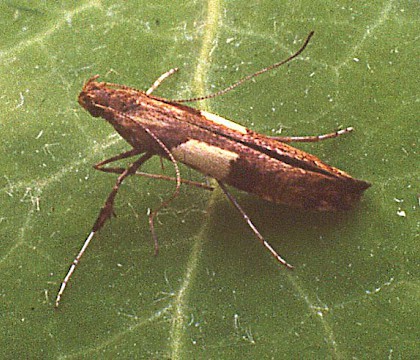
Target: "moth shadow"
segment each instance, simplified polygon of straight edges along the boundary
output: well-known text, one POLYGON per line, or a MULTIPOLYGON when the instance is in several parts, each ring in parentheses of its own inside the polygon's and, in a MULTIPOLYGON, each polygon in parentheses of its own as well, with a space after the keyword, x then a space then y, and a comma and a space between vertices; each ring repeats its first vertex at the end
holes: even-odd
MULTIPOLYGON (((245 212, 265 239, 274 246, 280 243, 284 246, 297 249, 309 249, 317 247, 321 241, 323 247, 337 241, 337 234, 343 235, 351 233, 353 229, 357 230, 358 226, 357 206, 352 210, 344 212, 325 212, 307 211, 303 209, 296 209, 262 200, 256 197, 235 192, 235 197, 245 212)), ((223 238, 228 237, 250 237, 254 236, 242 216, 228 201, 224 202, 219 201, 213 215, 214 223, 212 231, 223 238)))

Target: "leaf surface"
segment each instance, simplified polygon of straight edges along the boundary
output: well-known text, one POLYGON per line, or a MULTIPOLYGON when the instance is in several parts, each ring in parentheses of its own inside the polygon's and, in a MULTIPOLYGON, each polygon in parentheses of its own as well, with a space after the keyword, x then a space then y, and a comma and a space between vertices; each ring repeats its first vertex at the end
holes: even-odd
MULTIPOLYGON (((298 2, 246 1, 171 2, 99 1, 51 2, 7 1, 0 5, 2 38, 0 77, 2 84, 0 230, 1 358, 170 358, 174 359, 369 358, 412 358, 418 354, 419 274, 418 270, 419 232, 418 79, 418 49, 419 7, 415 1, 383 1, 360 4, 345 1, 317 3, 298 2), (102 119, 90 117, 75 101, 84 81, 98 73, 105 80, 147 89, 160 74, 175 66, 181 69, 155 92, 168 98, 187 98, 214 92, 253 72, 289 56, 298 49, 311 29, 316 34, 305 52, 293 62, 219 98, 194 104, 268 135, 314 135, 353 125, 355 133, 318 144, 297 145, 372 185, 355 211, 343 214, 317 214, 294 211, 233 190, 235 196, 265 237, 296 269, 290 272, 279 266, 253 237, 247 226, 219 191, 209 192, 184 186, 180 197, 159 215, 157 226, 160 243, 160 254, 155 258, 146 214, 174 191, 173 183, 142 178, 129 178, 122 187, 115 206, 118 217, 109 222, 91 244, 70 283, 57 312, 52 308, 61 280, 83 242, 116 178, 93 170, 91 165, 130 148, 102 119)), ((202 175, 182 166, 182 177, 204 182, 202 175)), ((162 173, 158 158, 145 166, 144 171, 162 173)), ((173 175, 172 165, 165 163, 163 173, 173 175)))

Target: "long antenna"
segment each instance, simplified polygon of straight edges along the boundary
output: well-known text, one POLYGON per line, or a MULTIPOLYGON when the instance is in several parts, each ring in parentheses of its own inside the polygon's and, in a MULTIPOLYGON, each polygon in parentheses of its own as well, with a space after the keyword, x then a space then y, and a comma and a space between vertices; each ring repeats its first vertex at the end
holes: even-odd
POLYGON ((286 59, 274 64, 260 70, 241 79, 235 83, 231 85, 226 88, 211 94, 200 97, 193 98, 187 99, 182 99, 173 100, 171 101, 179 103, 188 102, 192 102, 199 101, 216 97, 224 94, 230 91, 239 86, 243 83, 251 79, 271 70, 281 66, 295 58, 302 53, 304 49, 305 49, 314 33, 312 30, 307 37, 304 43, 300 49, 295 53, 286 59))

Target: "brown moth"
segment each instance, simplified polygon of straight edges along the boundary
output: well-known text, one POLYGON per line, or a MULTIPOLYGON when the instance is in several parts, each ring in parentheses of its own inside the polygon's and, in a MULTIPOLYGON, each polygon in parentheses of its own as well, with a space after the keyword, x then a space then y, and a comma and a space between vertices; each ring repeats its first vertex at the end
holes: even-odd
POLYGON ((306 210, 325 211, 336 211, 352 209, 370 184, 362 180, 355 179, 345 172, 323 162, 317 157, 286 144, 293 141, 314 142, 338 136, 353 130, 348 128, 330 134, 305 137, 273 137, 260 134, 217 115, 186 106, 183 102, 203 100, 224 94, 247 80, 280 66, 298 56, 304 49, 312 36, 312 31, 299 51, 285 60, 263 69, 214 94, 198 98, 182 100, 170 100, 151 95, 164 79, 173 74, 178 69, 173 69, 161 76, 146 92, 122 85, 98 81, 96 76, 87 81, 80 94, 78 101, 92 116, 105 118, 130 145, 133 149, 94 165, 97 170, 119 174, 116 184, 107 199, 90 233, 63 282, 56 300, 57 307, 69 279, 93 236, 113 214, 114 199, 123 180, 128 176, 135 174, 176 181, 176 188, 172 196, 149 215, 149 222, 157 253, 158 247, 153 220, 158 211, 177 196, 181 183, 212 189, 206 185, 181 179, 177 163, 180 162, 216 180, 228 198, 241 214, 259 240, 281 264, 292 268, 265 240, 224 185, 229 185, 272 202, 306 210), (161 175, 146 174, 138 171, 142 164, 155 155, 171 160, 175 169, 176 177, 172 178, 161 175), (139 156, 128 168, 112 168, 103 166, 115 161, 134 156, 139 156))

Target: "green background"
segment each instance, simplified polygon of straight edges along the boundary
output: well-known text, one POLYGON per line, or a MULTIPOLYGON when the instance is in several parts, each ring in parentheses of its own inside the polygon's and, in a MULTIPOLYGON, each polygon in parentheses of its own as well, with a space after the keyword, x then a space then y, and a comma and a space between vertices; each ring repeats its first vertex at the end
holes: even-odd
MULTIPOLYGON (((0 358, 43 358, 252 359, 307 358, 330 359, 412 359, 419 354, 419 168, 419 80, 419 3, 415 1, 345 1, 303 2, 277 1, 123 1, 9 1, 0 4, 1 157, 0 258, 0 358), (160 255, 155 258, 147 222, 147 208, 154 208, 175 189, 172 183, 142 178, 127 179, 118 196, 115 217, 95 238, 70 283, 58 311, 52 307, 61 280, 86 237, 116 177, 93 170, 91 165, 129 148, 102 119, 92 118, 75 100, 85 80, 98 73, 102 79, 146 89, 162 73, 174 66, 182 68, 155 93, 168 98, 185 98, 213 92, 254 71, 285 58, 298 49, 311 29, 316 32, 308 48, 297 60, 221 97, 195 104, 265 134, 302 135, 320 134, 353 125, 355 133, 317 144, 297 145, 331 164, 373 184, 355 210, 344 214, 320 214, 295 211, 234 191, 235 195, 264 236, 296 269, 290 272, 279 266, 261 246, 219 190, 212 193, 184 186, 180 197, 158 216, 157 229, 160 241, 160 255)), ((204 177, 182 166, 182 177, 202 181, 204 177)), ((158 158, 145 165, 146 172, 162 172, 158 158)), ((165 164, 164 173, 173 174, 171 165, 165 164)))

